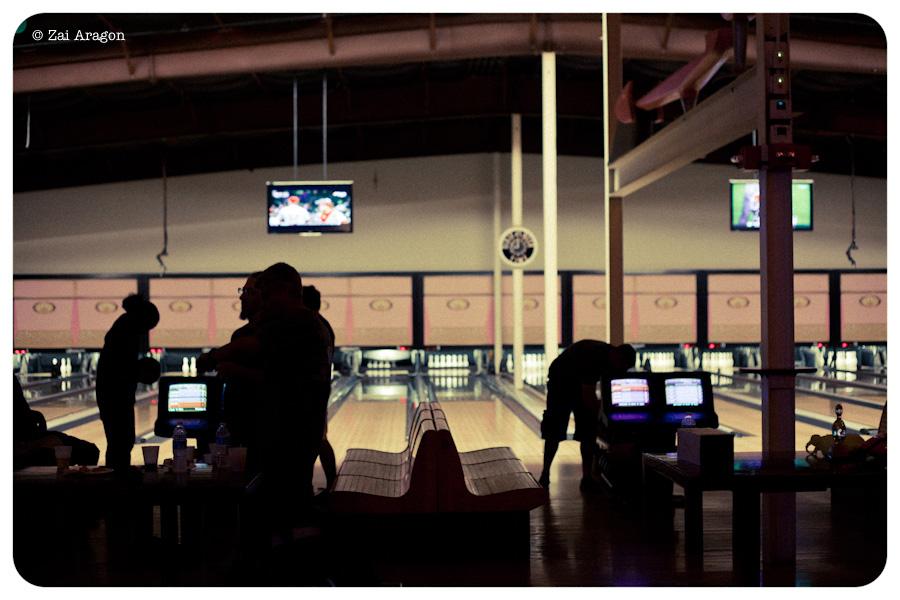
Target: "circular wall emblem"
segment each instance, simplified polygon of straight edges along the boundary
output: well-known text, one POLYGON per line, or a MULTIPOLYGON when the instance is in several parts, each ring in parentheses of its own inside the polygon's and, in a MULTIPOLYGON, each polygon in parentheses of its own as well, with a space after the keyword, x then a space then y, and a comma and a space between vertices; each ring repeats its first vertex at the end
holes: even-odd
POLYGON ((808 297, 804 296, 795 296, 794 303, 795 308, 801 309, 810 306, 811 301, 808 297))
POLYGON ((192 304, 185 300, 177 300, 170 302, 169 307, 170 311, 177 313, 186 313, 192 310, 192 304))
POLYGON ((528 311, 534 310, 538 308, 540 304, 538 300, 532 297, 524 298, 523 305, 523 310, 528 311))
POLYGON ((449 300, 448 300, 446 304, 447 308, 453 311, 463 311, 467 310, 470 306, 470 302, 468 300, 461 298, 454 298, 449 300))
POLYGON ((867 308, 871 308, 879 306, 881 303, 881 298, 878 296, 870 294, 859 298, 859 303, 863 306, 867 308))
POLYGON ((747 307, 750 305, 750 301, 747 297, 741 296, 733 296, 727 300, 727 305, 732 308, 737 309, 742 309, 747 307))
POLYGON ((32 306, 33 311, 39 314, 49 314, 55 311, 56 307, 54 303, 48 302, 37 302, 32 306))
POLYGON ((672 309, 678 305, 678 299, 669 296, 657 297, 654 302, 655 306, 663 310, 672 309))
POLYGON ((391 310, 393 307, 393 303, 387 299, 382 298, 373 300, 369 303, 369 306, 372 310, 380 312, 385 312, 391 310))
POLYGON ((321 300, 320 312, 323 311, 327 310, 331 307, 329 302, 325 300, 321 300))
POLYGON ((118 310, 118 306, 115 302, 109 301, 100 301, 95 304, 95 311, 102 314, 110 314, 115 312, 118 310))
POLYGON ((232 309, 236 312, 240 312, 241 308, 241 304, 240 300, 237 300, 232 303, 232 309))
POLYGON ((532 262, 537 251, 537 239, 531 231, 522 227, 512 227, 503 232, 500 237, 499 241, 501 257, 506 263, 514 267, 524 267, 532 262))
POLYGON ((605 298, 603 297, 596 297, 592 302, 593 306, 598 309, 601 310, 605 310, 605 298))

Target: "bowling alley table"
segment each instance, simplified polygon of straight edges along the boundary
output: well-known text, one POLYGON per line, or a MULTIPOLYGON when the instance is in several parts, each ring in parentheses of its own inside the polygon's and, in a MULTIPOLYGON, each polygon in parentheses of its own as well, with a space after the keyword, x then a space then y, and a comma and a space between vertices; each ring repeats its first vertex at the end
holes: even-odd
POLYGON ((180 539, 192 525, 185 517, 196 510, 212 508, 239 507, 258 485, 259 478, 227 471, 215 471, 207 465, 198 465, 186 473, 174 473, 161 465, 156 472, 131 467, 126 477, 119 477, 106 469, 94 467, 82 470, 71 468, 58 475, 56 467, 28 467, 13 472, 14 509, 17 514, 40 509, 45 517, 50 516, 63 517, 73 511, 88 510, 101 516, 106 516, 114 512, 139 521, 152 514, 152 507, 160 506, 160 526, 163 539, 180 539))
POLYGON ((873 489, 886 500, 886 467, 879 461, 854 462, 813 459, 803 451, 776 461, 764 460, 761 452, 734 453, 733 471, 723 473, 704 472, 699 465, 678 459, 677 453, 658 454, 642 453, 645 507, 649 517, 659 516, 671 510, 671 483, 677 484, 684 489, 684 515, 685 549, 689 561, 695 563, 703 556, 703 491, 732 491, 732 550, 733 564, 736 571, 746 573, 759 572, 760 556, 760 498, 762 493, 820 491, 840 489, 873 489))

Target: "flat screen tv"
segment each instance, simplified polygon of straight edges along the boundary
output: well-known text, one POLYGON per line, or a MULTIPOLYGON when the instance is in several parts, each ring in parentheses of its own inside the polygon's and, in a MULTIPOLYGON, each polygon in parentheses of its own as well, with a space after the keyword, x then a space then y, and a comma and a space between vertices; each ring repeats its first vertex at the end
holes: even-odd
MULTIPOLYGON (((759 181, 755 179, 732 179, 730 182, 731 230, 740 231, 749 231, 758 230, 760 226, 760 198, 759 181)), ((792 181, 792 221, 794 230, 809 231, 813 230, 813 180, 796 180, 792 181)))
POLYGON ((267 182, 267 233, 351 233, 353 229, 353 181, 287 181, 285 182, 267 182))

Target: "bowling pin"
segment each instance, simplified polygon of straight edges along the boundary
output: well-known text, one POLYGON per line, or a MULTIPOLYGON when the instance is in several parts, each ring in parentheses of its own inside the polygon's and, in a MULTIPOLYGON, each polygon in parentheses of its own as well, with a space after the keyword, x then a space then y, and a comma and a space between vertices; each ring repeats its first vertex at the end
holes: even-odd
POLYGON ((188 376, 190 372, 190 369, 188 357, 183 357, 182 366, 182 375, 184 376, 188 376))
POLYGON ((193 376, 197 376, 197 374, 196 357, 192 357, 191 356, 189 366, 190 364, 190 375, 193 376))

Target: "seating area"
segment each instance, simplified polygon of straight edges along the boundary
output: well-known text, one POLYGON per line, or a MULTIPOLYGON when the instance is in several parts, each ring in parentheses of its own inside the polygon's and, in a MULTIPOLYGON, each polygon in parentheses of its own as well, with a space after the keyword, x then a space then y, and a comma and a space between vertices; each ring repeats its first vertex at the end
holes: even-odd
POLYGON ((420 403, 410 421, 407 448, 399 453, 390 453, 367 449, 349 449, 340 469, 331 499, 331 508, 338 513, 363 514, 394 513, 477 513, 486 512, 525 513, 546 503, 548 499, 547 491, 539 485, 533 476, 509 448, 491 448, 462 453, 458 452, 445 413, 437 402, 420 403))

